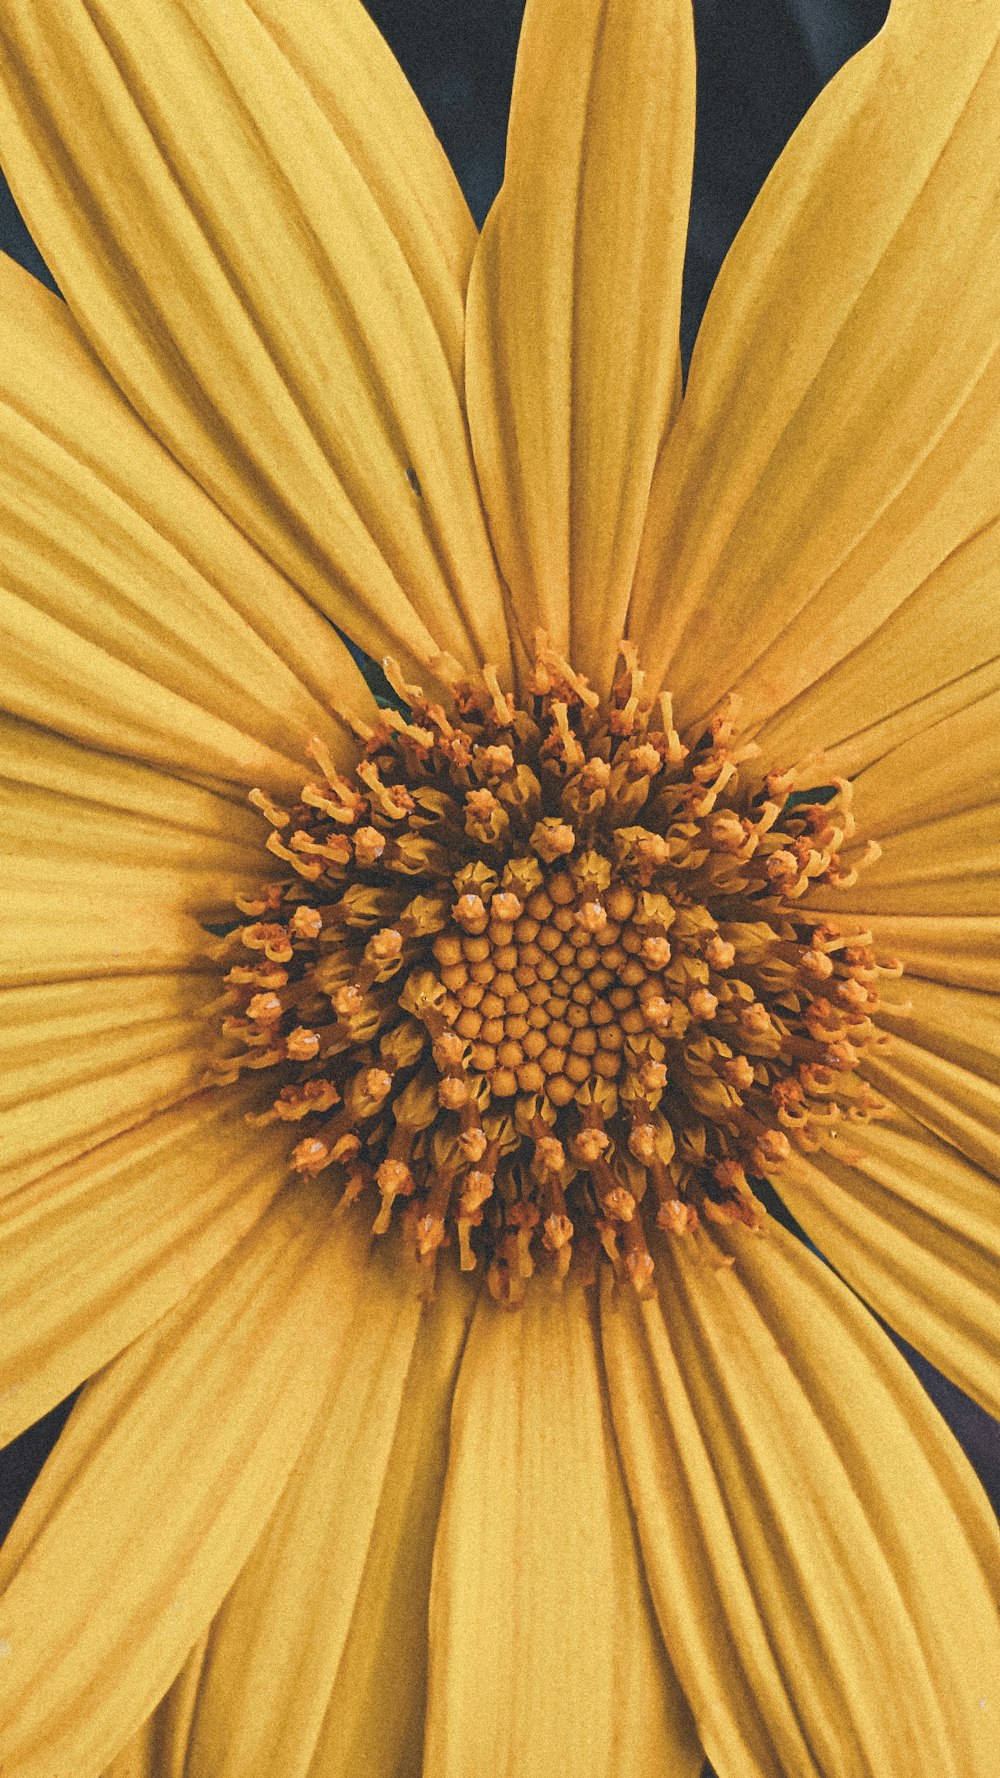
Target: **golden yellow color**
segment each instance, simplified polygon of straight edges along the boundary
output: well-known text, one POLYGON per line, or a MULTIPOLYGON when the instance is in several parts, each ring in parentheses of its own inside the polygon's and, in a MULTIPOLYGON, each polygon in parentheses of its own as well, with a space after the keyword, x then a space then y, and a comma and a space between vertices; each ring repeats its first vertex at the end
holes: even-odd
POLYGON ((284 874, 236 903, 241 917, 213 948, 226 988, 214 1004, 221 1037, 203 1083, 225 1090, 258 1074, 274 1098, 247 1118, 257 1126, 296 1125, 292 1170, 325 1180, 340 1210, 368 1211, 376 1237, 400 1225, 416 1289, 432 1297, 440 1254, 452 1253, 465 1273, 485 1265, 490 1293, 508 1308, 519 1307, 540 1260, 549 1285, 594 1282, 601 1255, 644 1298, 654 1294, 653 1229, 680 1239, 699 1233, 704 1263, 731 1263, 710 1241, 715 1227, 761 1228, 765 1213, 750 1181, 779 1177, 794 1153, 842 1152, 841 1133, 890 1110, 858 1072, 893 1043, 877 1023, 883 978, 899 979, 899 964, 879 964, 869 941, 803 909, 810 891, 849 889, 881 853, 871 840, 848 869, 841 856, 854 835, 850 781, 795 792, 796 771, 761 773, 756 745, 734 746, 732 710, 719 711, 690 746, 674 730, 669 697, 648 700, 635 646, 623 640, 606 700, 538 634, 521 701, 501 690, 494 666, 456 684, 450 714, 386 665, 407 701, 368 730, 353 780, 340 772, 318 738, 308 744, 320 771, 287 809, 256 788, 249 797, 272 827, 265 846, 284 874))
POLYGON ((721 272, 681 396, 677 336, 695 105, 689 0, 528 0, 503 189, 479 239, 431 129, 358 0, 19 0, 0 17, 0 159, 66 302, 0 264, 0 611, 5 669, 1 1047, 0 1418, 8 1439, 83 1382, 71 1419, 0 1556, 0 1767, 6 1778, 550 1778, 695 1778, 706 1752, 722 1778, 994 1778, 1000 1746, 1000 1539, 981 1487, 875 1314, 1000 1415, 998 783, 1000 779, 1000 179, 1000 22, 984 0, 895 0, 885 30, 827 88, 775 168, 721 272), (251 789, 279 810, 312 774, 309 745, 349 774, 378 712, 333 624, 443 702, 492 662, 503 689, 524 693, 535 626, 607 695, 619 636, 629 637, 687 746, 734 693, 735 742, 775 773, 813 759, 812 785, 850 779, 855 826, 844 865, 882 853, 851 885, 816 881, 801 907, 905 966, 875 1017, 894 1045, 865 1051, 857 1074, 890 1114, 789 1160, 775 1182, 836 1272, 775 1224, 655 1239, 655 1281, 645 1297, 614 1281, 536 1288, 507 1316, 476 1269, 441 1268, 436 1297, 422 1308, 398 1250, 289 1158, 299 1132, 260 1118, 275 1095, 248 1069, 226 1089, 200 1090, 215 1033, 200 1011, 221 986, 205 931, 258 891, 269 862, 251 789))

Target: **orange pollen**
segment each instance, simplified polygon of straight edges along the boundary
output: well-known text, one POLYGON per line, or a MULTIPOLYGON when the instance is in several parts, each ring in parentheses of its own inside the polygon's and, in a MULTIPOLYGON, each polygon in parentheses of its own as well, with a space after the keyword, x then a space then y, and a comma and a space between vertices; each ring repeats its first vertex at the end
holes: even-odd
POLYGON ((239 903, 240 920, 215 949, 225 976, 219 1052, 205 1079, 221 1089, 247 1074, 272 1088, 251 1121, 295 1125, 290 1168, 322 1179, 381 1236, 398 1227, 422 1294, 431 1293, 438 1263, 485 1269, 493 1301, 516 1308, 536 1271, 558 1289, 568 1274, 591 1282, 601 1257, 640 1296, 655 1288, 657 1243, 676 1239, 719 1242, 762 1227, 761 1183, 830 1140, 838 1122, 880 1116, 884 1106, 858 1074, 867 1055, 887 1041, 877 1026, 878 980, 899 966, 878 964, 867 935, 845 935, 803 906, 811 887, 852 883, 876 849, 840 856, 854 829, 847 781, 803 792, 804 771, 761 771, 737 734, 732 704, 683 737, 675 732, 669 697, 646 700, 633 646, 626 644, 605 702, 539 637, 525 704, 518 705, 487 666, 479 683, 458 683, 448 712, 399 680, 410 707, 380 720, 349 784, 320 741, 310 745, 323 776, 288 810, 256 791, 251 800, 272 827, 266 849, 287 872, 239 903))

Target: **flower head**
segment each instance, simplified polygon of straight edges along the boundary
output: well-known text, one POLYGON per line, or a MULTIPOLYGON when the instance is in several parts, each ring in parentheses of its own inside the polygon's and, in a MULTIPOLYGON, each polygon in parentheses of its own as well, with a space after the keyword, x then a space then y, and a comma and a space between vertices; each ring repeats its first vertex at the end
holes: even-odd
POLYGON ((682 394, 676 343, 695 104, 688 0, 528 0, 502 191, 480 237, 398 68, 355 0, 24 0, 0 17, 0 153, 66 302, 0 266, 0 549, 11 705, 1 732, 17 873, 5 891, 13 1142, 4 1182, 3 1413, 10 1434, 90 1379, 2 1555, 0 1765, 24 1778, 136 1768, 248 1774, 682 1771, 837 1774, 993 1778, 999 1661, 996 1535, 976 1483, 871 1308, 997 1411, 996 996, 998 189, 999 26, 987 5, 896 0, 885 30, 825 93, 770 179, 719 279, 682 394), (394 701, 377 708, 338 631, 383 665, 394 701), (761 1207, 775 1190, 836 1273, 761 1207))
MULTIPOLYGON (((819 803, 762 782, 754 751, 722 744, 724 722, 711 721, 693 747, 679 744, 667 707, 643 700, 635 650, 627 643, 606 703, 538 635, 527 704, 497 708, 487 680, 458 685, 450 718, 411 687, 407 718, 384 716, 368 740, 355 787, 336 773, 293 812, 267 805, 271 850, 292 867, 266 941, 287 965, 280 985, 260 991, 265 976, 236 963, 220 1015, 223 1044, 205 1079, 228 1087, 248 1069, 273 1071, 281 1083, 269 1111, 249 1114, 256 1126, 287 1118, 290 1103, 310 1123, 291 1164, 311 1176, 329 1169, 332 1194, 369 1202, 376 1234, 387 1233, 406 1175, 404 1231, 425 1295, 448 1248, 466 1272, 484 1262, 493 1294, 520 1307, 505 1285, 514 1252, 520 1281, 539 1265, 559 1286, 576 1263, 592 1279, 595 1253, 648 1295, 655 1272, 651 1231, 706 1232, 740 1221, 757 1230, 765 1213, 747 1177, 775 1176, 793 1155, 831 1146, 843 1118, 866 1120, 886 1108, 857 1075, 858 1065, 888 1042, 877 1026, 879 967, 869 942, 849 942, 799 905, 804 888, 843 881, 839 850, 854 830, 847 782, 819 803), (596 795, 594 763, 608 768, 596 795)), ((258 933, 257 902, 216 950, 223 967, 258 933)))

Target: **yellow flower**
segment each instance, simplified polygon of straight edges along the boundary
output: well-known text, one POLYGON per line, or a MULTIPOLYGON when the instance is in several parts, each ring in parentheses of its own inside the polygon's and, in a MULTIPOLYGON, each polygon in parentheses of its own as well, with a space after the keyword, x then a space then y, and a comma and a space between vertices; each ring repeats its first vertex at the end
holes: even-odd
MULTIPOLYGON (((997 1530, 971 1470, 865 1302, 995 1414, 1000 1411, 996 1071, 1000 270, 996 160, 1000 25, 983 0, 896 0, 886 30, 826 89, 769 180, 718 281, 681 401, 676 335, 693 129, 692 27, 686 0, 528 0, 504 188, 479 240, 420 108, 356 0, 20 0, 0 18, 0 154, 67 306, 8 264, 0 269, 5 836, 14 861, 4 892, 3 1426, 8 1437, 91 1378, 2 1556, 0 1766, 8 1778, 333 1778, 697 1774, 705 1750, 723 1778, 991 1778, 998 1746, 997 1530), (852 780, 855 859, 877 841, 883 858, 848 889, 818 879, 800 904, 903 961, 907 983, 877 1015, 897 1044, 857 1065, 892 1112, 777 1168, 779 1192, 846 1282, 778 1227, 655 1234, 655 1283, 531 1284, 519 1314, 503 1315, 476 1271, 440 1264, 436 1300, 423 1309, 397 1247, 334 1206, 328 1171, 288 1178, 291 1140, 262 1081, 197 1091, 214 1039, 201 1007, 220 986, 203 934, 268 875, 260 813, 300 795, 311 736, 345 774, 375 707, 328 619, 444 701, 456 669, 525 694, 533 629, 607 695, 622 632, 692 748, 728 693, 742 699, 732 750, 754 740, 772 773, 812 757, 805 784, 852 780)), ((720 933, 689 1013, 711 1026, 731 941, 720 933)), ((570 844, 551 810, 536 853, 554 870, 570 844)), ((652 972, 670 968, 665 921, 639 942, 652 972)), ((799 886, 788 846, 770 853, 781 895, 799 886)), ((480 796, 468 817, 488 835, 505 810, 480 796)), ((633 842, 654 871, 662 832, 633 842)))

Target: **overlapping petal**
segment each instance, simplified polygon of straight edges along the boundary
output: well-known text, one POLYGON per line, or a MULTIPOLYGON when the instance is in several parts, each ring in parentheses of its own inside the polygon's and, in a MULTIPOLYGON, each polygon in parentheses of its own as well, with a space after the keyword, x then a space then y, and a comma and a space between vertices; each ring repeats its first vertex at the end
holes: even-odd
POLYGON ((771 1225, 765 1237, 735 1243, 735 1268, 715 1270, 675 1244, 663 1257, 659 1301, 605 1300, 602 1325, 613 1416, 651 1588, 664 1635, 709 1755, 721 1773, 834 1778, 852 1769, 893 1778, 988 1778, 995 1763, 1000 1634, 996 1597, 1000 1547, 995 1520, 972 1471, 905 1363, 856 1297, 800 1244, 771 1225))
POLYGON ((233 893, 253 887, 267 871, 260 845, 262 822, 256 811, 149 767, 89 749, 12 718, 0 716, 0 800, 4 809, 3 870, 5 889, 0 915, 3 987, 0 991, 0 1046, 4 1054, 0 1151, 3 1190, 12 1189, 183 1096, 197 1081, 213 1031, 200 1012, 218 993, 218 977, 210 971, 209 938, 196 919, 230 914, 233 893))
POLYGON ((1000 1667, 999 1543, 980 1490, 912 1378, 856 1297, 778 1229, 739 1244, 733 1271, 711 1271, 683 1245, 662 1254, 658 1301, 605 1294, 599 1328, 581 1293, 534 1294, 514 1318, 473 1301, 458 1279, 422 1319, 408 1281, 313 1184, 280 1188, 288 1135, 246 1130, 242 1097, 163 1108, 192 1087, 199 1056, 199 930, 260 872, 260 828, 235 787, 297 787, 305 736, 318 729, 345 759, 368 699, 318 606, 377 655, 390 648, 416 673, 509 658, 508 592, 521 640, 538 620, 600 681, 639 570, 630 625, 691 718, 735 684, 771 762, 824 746, 827 769, 855 773, 859 839, 883 842, 879 871, 811 898, 917 968, 911 1007, 882 1014, 900 1043, 865 1066, 905 1114, 788 1173, 788 1204, 871 1305, 996 1413, 998 1132, 996 851, 1000 628, 992 590, 1000 540, 998 195, 981 171, 1000 97, 1000 28, 975 1, 897 0, 887 31, 824 97, 770 182, 713 299, 676 430, 678 305, 694 117, 690 11, 684 0, 528 0, 505 183, 472 269, 466 388, 497 573, 462 408, 464 298, 474 231, 430 129, 357 0, 153 0, 126 19, 110 0, 29 0, 0 22, 0 152, 77 319, 0 263, 0 304, 12 326, 0 355, 0 612, 15 670, 15 716, 0 732, 13 880, 8 998, 0 1007, 12 1144, 0 1228, 7 1273, 5 1427, 12 1432, 99 1368, 5 1552, 0 1610, 0 1761, 20 1778, 318 1778, 645 1773, 695 1777, 704 1743, 724 1777, 991 1778, 1000 1667))
POLYGON ((525 640, 539 623, 598 685, 607 683, 628 600, 655 457, 679 390, 679 313, 694 131, 693 23, 688 0, 529 0, 522 26, 502 191, 485 225, 470 281, 466 382, 474 447, 497 553, 525 640))
POLYGON ((285 1191, 242 1243, 182 1304, 111 1364, 85 1393, 3 1550, 0 1631, 7 1649, 1 1671, 0 1753, 19 1778, 47 1778, 60 1769, 95 1778, 154 1707, 226 1594, 278 1499, 317 1414, 364 1282, 363 1239, 346 1219, 336 1236, 322 1190, 312 1185, 285 1191))
POLYGON ((436 1303, 423 1314, 395 1251, 385 1264, 374 1262, 319 1415, 271 1521, 216 1618, 208 1642, 197 1645, 171 1692, 137 1739, 130 1757, 153 1778, 181 1770, 190 1778, 307 1778, 364 1772, 367 1778, 391 1778, 404 1758, 419 1767, 427 1661, 426 1613, 433 1539, 445 1470, 448 1423, 454 1377, 474 1297, 451 1275, 436 1303))
POLYGON ((1000 1231, 997 1180, 904 1114, 849 1132, 850 1161, 823 1152, 782 1170, 780 1194, 794 1216, 835 1268, 890 1325, 994 1416, 1000 1418, 1000 1231))
POLYGON ((460 348, 460 275, 470 228, 426 128, 388 53, 376 48, 353 0, 299 12, 238 0, 157 0, 126 16, 112 0, 34 0, 3 19, 0 148, 16 196, 76 319, 128 398, 158 436, 265 554, 373 655, 398 651, 411 671, 433 666, 445 649, 469 667, 485 653, 504 665, 509 657, 502 601, 478 496, 456 377, 460 348), (413 181, 429 163, 450 197, 433 230, 425 220, 434 191, 408 227, 399 227, 413 181))
POLYGON ((413 90, 365 8, 354 0, 301 0, 291 9, 279 0, 250 0, 251 8, 330 121, 331 126, 370 189, 426 305, 456 381, 460 381, 464 348, 464 298, 478 234, 454 173, 413 90))
POLYGON ((575 1289, 558 1298, 531 1291, 521 1313, 504 1317, 487 1298, 473 1323, 456 1390, 446 1494, 435 1555, 430 1621, 431 1661, 425 1768, 427 1778, 462 1778, 471 1770, 503 1771, 536 1778, 561 1769, 592 1778, 623 1772, 695 1775, 701 1762, 697 1738, 655 1633, 608 1422, 591 1316, 583 1293, 575 1289))
POLYGON ((932 1054, 898 1035, 888 1056, 872 1057, 863 1070, 873 1087, 996 1178, 1000 1178, 1000 1084, 973 1070, 932 1054))
POLYGON ((349 715, 369 716, 372 702, 349 655, 331 628, 257 552, 141 424, 85 345, 64 304, 12 262, 0 257, 0 621, 5 658, 5 703, 21 716, 83 741, 171 768, 246 784, 297 789, 307 737, 318 732, 344 760, 353 754, 349 715))
POLYGON ((997 844, 1000 837, 1000 800, 918 824, 886 837, 876 868, 867 869, 852 886, 841 889, 827 888, 810 893, 809 909, 857 914, 940 915, 954 918, 990 915, 995 905, 997 844))
POLYGON ((877 1022, 896 1039, 902 1036, 917 1047, 980 1075, 985 1079, 1000 1080, 1000 998, 927 979, 912 974, 882 994, 877 1022))
MULTIPOLYGON (((767 758, 790 763, 822 747, 829 772, 852 775, 913 738, 918 738, 955 713, 968 710, 992 697, 1000 686, 1000 608, 994 594, 1000 569, 1000 524, 993 524, 956 550, 860 644, 846 647, 835 663, 756 732, 756 740, 767 758), (946 624, 947 646, 942 648, 942 624, 946 624)), ((930 763, 925 747, 921 763, 930 763)))
POLYGON ((198 1639, 178 1677, 158 1708, 146 1721, 140 1731, 120 1752, 106 1769, 104 1778, 184 1778, 188 1728, 197 1700, 201 1669, 211 1633, 209 1629, 198 1639))
POLYGON ((993 164, 995 117, 1000 102, 1000 26, 989 8, 962 0, 943 12, 934 0, 900 0, 883 32, 837 75, 810 111, 772 173, 723 268, 702 325, 681 413, 658 464, 629 628, 653 655, 654 681, 667 678, 685 720, 699 716, 734 685, 745 696, 744 717, 751 728, 821 681, 821 704, 836 726, 812 745, 862 728, 868 687, 881 676, 870 719, 878 720, 907 702, 915 680, 934 690, 999 652, 995 608, 959 623, 957 664, 945 649, 928 672, 920 645, 928 640, 927 604, 920 589, 936 578, 935 604, 956 576, 978 578, 996 538, 964 548, 1000 514, 1000 272, 992 245, 1000 225, 1000 188, 983 170, 993 164), (824 704, 824 676, 851 652, 865 651, 855 689, 841 714, 824 704))
POLYGON ((878 956, 902 960, 906 973, 924 976, 937 981, 994 993, 1000 989, 1000 916, 953 913, 944 905, 938 914, 902 914, 846 911, 835 903, 832 910, 842 931, 871 932, 878 956))
MULTIPOLYGON (((0 1444, 45 1414, 179 1303, 254 1225, 287 1178, 288 1135, 265 1134, 244 1124, 249 1095, 240 1091, 224 1104, 203 1098, 143 1120, 59 1165, 36 1160, 14 1172, 32 1181, 0 1199, 0 1268, 5 1282, 0 1307, 0 1444)), ((84 1144, 63 1139, 71 1154, 84 1144)))
POLYGON ((1000 1175, 1000 997, 910 976, 901 983, 902 994, 884 1000, 878 1021, 893 1039, 888 1050, 874 1050, 864 1071, 876 1087, 996 1178, 1000 1175))
POLYGON ((882 849, 878 861, 847 888, 812 890, 803 903, 850 928, 872 930, 881 956, 899 956, 907 971, 978 989, 1000 990, 996 866, 1000 837, 998 695, 993 692, 951 712, 925 731, 911 735, 881 754, 853 782, 853 811, 857 820, 856 851, 845 854, 847 862, 859 862, 862 847, 875 840, 882 849))
MULTIPOLYGON (((1000 779, 1000 689, 975 698, 888 749, 854 778, 852 806, 860 839, 885 841, 888 836, 971 810, 988 810, 996 799, 996 787, 1000 779)), ((932 869, 937 860, 931 856, 927 862, 932 869)))
MULTIPOLYGON (((262 820, 254 809, 142 764, 96 751, 0 713, 0 794, 4 811, 2 848, 5 892, 0 902, 0 981, 11 986, 115 976, 130 977, 208 966, 203 922, 231 918, 234 894, 252 890, 268 872, 270 861, 261 849, 262 820)), ((215 991, 206 976, 206 1000, 215 991)))
POLYGON ((99 977, 88 980, 8 988, 0 992, 0 1191, 9 1190, 192 1092, 206 1063, 215 1028, 201 1015, 216 983, 197 971, 99 977))
POLYGON ((466 1280, 442 1280, 437 1302, 424 1313, 351 1620, 308 1778, 350 1778, 366 1767, 372 1778, 397 1778, 421 1771, 427 1698, 428 1608, 433 1554, 448 1463, 450 1428, 455 1379, 475 1300, 466 1280))

